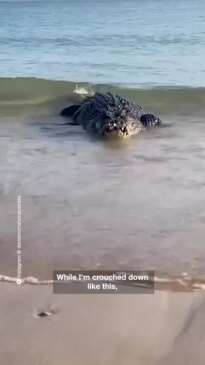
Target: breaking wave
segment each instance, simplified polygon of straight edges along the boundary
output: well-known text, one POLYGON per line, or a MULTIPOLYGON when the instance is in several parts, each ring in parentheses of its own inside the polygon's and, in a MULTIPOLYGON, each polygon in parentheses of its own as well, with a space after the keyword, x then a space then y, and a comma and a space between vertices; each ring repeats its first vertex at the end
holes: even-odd
POLYGON ((70 81, 63 81, 34 78, 19 77, 17 78, 0 78, 0 116, 7 116, 20 114, 22 115, 30 112, 34 113, 49 113, 63 106, 81 99, 86 95, 91 94, 97 91, 102 92, 109 91, 118 94, 142 105, 146 110, 150 110, 165 114, 170 113, 175 115, 179 114, 188 115, 204 110, 205 106, 205 88, 173 87, 144 88, 135 86, 115 85, 107 85, 91 84, 87 82, 81 82, 77 83, 70 81))

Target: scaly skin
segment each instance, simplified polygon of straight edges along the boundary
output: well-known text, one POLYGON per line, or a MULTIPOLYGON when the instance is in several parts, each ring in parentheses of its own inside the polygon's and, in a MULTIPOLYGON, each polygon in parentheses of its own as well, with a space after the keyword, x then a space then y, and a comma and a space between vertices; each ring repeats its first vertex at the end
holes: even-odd
POLYGON ((131 136, 138 133, 147 127, 160 124, 161 123, 160 119, 151 114, 145 114, 142 107, 126 100, 118 95, 114 95, 110 93, 101 94, 100 92, 93 95, 86 97, 80 106, 76 105, 68 107, 61 112, 61 115, 70 117, 72 116, 74 123, 81 125, 89 132, 102 136, 109 136, 123 138, 131 136))

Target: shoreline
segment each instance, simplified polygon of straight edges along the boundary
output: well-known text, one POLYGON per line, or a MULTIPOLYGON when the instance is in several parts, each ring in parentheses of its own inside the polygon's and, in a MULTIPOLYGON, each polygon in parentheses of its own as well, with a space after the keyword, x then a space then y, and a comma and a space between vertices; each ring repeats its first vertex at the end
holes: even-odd
MULTIPOLYGON (((154 292, 158 291, 181 292, 201 292, 205 291, 205 279, 195 279, 191 277, 185 273, 180 277, 162 277, 154 276, 154 292)), ((29 276, 21 279, 21 285, 38 286, 51 286, 56 282, 53 280, 41 280, 33 276, 29 276)), ((0 283, 11 283, 17 285, 17 281, 19 278, 0 274, 0 283)), ((132 286, 135 284, 131 284, 132 286)))

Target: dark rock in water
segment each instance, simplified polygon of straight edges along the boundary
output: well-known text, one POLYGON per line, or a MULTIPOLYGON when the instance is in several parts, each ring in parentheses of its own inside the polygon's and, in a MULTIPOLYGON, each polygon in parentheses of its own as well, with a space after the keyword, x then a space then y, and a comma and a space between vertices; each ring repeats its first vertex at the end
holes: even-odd
POLYGON ((154 114, 146 113, 147 114, 143 114, 140 118, 140 120, 145 127, 150 127, 160 125, 162 123, 160 119, 156 116, 154 114))

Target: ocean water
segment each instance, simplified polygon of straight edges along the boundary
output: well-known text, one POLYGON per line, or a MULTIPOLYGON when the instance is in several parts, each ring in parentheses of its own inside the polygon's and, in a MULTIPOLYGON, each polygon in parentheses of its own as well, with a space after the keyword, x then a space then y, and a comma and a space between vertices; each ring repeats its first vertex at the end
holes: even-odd
POLYGON ((101 0, 96 1, 92 0, 24 1, 19 0, 13 1, 0 1, 0 77, 36 77, 97 83, 134 85, 141 86, 204 86, 205 80, 205 4, 204 0, 193 1, 189 0, 130 0, 124 1, 112 0, 108 3, 101 0))
POLYGON ((33 275, 42 279, 52 277, 52 270, 107 268, 112 269, 136 269, 155 270, 158 275, 180 275, 185 272, 192 276, 205 278, 205 209, 205 87, 205 1, 132 0, 124 1, 111 0, 108 5, 102 0, 21 1, 12 1, 0 1, 0 243, 0 273, 13 276, 17 274, 16 242, 17 196, 22 196, 22 276, 33 275), (105 142, 93 139, 81 127, 65 125, 59 114, 61 108, 81 98, 78 92, 91 91, 112 91, 140 104, 148 111, 157 113, 163 121, 164 127, 142 133, 123 142, 105 142))

